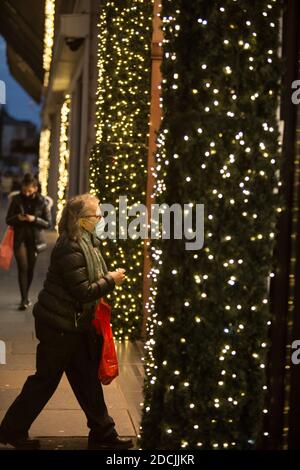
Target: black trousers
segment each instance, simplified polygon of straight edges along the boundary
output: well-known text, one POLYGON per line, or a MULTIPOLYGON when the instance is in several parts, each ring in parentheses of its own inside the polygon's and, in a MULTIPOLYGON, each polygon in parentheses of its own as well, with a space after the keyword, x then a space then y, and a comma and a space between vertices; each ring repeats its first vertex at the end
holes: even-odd
POLYGON ((26 240, 14 247, 14 252, 17 263, 18 271, 18 277, 19 285, 21 296, 22 301, 24 302, 28 301, 28 293, 33 279, 34 271, 35 266, 37 257, 36 249, 33 241, 26 240))
POLYGON ((36 364, 36 374, 28 377, 20 394, 13 403, 7 412, 0 426, 0 433, 6 437, 12 439, 27 437, 30 426, 42 410, 57 388, 64 372, 65 372, 74 393, 87 418, 87 424, 90 429, 89 437, 101 440, 110 437, 116 436, 115 423, 108 413, 105 403, 101 384, 97 376, 98 365, 101 353, 102 345, 101 337, 97 335, 95 331, 80 333, 69 333, 55 330, 36 320, 36 335, 40 342, 37 347, 36 364))

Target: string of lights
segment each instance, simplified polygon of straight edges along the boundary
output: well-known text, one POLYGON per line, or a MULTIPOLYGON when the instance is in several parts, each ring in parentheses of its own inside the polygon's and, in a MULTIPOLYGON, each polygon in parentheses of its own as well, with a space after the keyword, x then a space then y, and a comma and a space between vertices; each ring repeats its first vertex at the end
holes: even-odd
POLYGON ((49 80, 49 73, 51 65, 54 36, 54 30, 55 8, 55 0, 46 0, 45 5, 45 21, 44 40, 43 63, 43 67, 45 72, 44 79, 44 86, 47 87, 49 80))
POLYGON ((48 193, 48 181, 50 161, 50 137, 51 133, 49 129, 42 129, 40 134, 39 153, 39 179, 41 186, 41 193, 46 197, 48 193))
POLYGON ((60 125, 60 133, 59 162, 58 171, 59 175, 58 180, 57 205, 56 220, 56 228, 58 227, 59 219, 60 221, 62 211, 65 205, 66 201, 67 194, 66 193, 68 185, 69 177, 69 159, 70 155, 69 142, 69 131, 70 109, 71 100, 70 99, 70 95, 66 95, 63 103, 61 108, 60 125))
MULTIPOLYGON (((140 0, 106 1, 102 2, 102 8, 99 20, 98 49, 98 68, 96 144, 90 159, 90 191, 99 197, 101 202, 113 204, 117 211, 118 220, 118 206, 120 196, 127 196, 128 211, 136 204, 145 204, 146 194, 147 162, 147 144, 149 127, 151 59, 150 49, 151 45, 153 1, 140 0)), ((138 240, 122 238, 123 234, 119 227, 122 236, 114 240, 102 240, 103 251, 112 269, 123 266, 126 270, 126 283, 116 288, 113 294, 108 295, 109 300, 113 295, 114 314, 112 320, 116 339, 134 339, 140 335, 142 315, 143 240, 138 240)), ((118 223, 113 235, 117 237, 118 223)))
POLYGON ((151 295, 146 307, 149 315, 145 360, 145 377, 141 446, 146 449, 161 448, 246 449, 254 447, 261 430, 262 416, 269 411, 265 405, 266 390, 265 361, 268 344, 268 329, 271 323, 268 302, 269 279, 274 276, 272 269, 272 254, 277 216, 282 210, 279 175, 279 136, 276 115, 281 62, 277 58, 279 1, 264 0, 254 5, 252 1, 207 2, 200 0, 189 3, 162 0, 163 47, 164 51, 161 107, 165 113, 159 135, 156 159, 154 196, 156 203, 205 203, 205 246, 200 252, 185 251, 182 240, 156 240, 151 242, 152 268, 150 274, 152 282, 151 295))

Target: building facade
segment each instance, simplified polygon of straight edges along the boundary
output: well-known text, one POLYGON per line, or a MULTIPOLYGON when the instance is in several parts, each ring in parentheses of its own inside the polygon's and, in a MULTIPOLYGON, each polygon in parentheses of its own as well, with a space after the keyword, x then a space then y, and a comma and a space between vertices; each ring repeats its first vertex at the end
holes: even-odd
POLYGON ((89 155, 95 142, 95 115, 97 75, 97 23, 99 15, 100 2, 91 0, 67 2, 49 2, 50 12, 46 10, 46 16, 49 20, 49 41, 53 40, 53 45, 49 54, 52 58, 49 62, 48 81, 45 91, 42 113, 42 127, 43 145, 41 159, 45 159, 49 169, 45 174, 42 184, 47 182, 47 193, 54 199, 55 217, 58 218, 57 208, 62 206, 65 198, 88 191, 89 187, 89 155))

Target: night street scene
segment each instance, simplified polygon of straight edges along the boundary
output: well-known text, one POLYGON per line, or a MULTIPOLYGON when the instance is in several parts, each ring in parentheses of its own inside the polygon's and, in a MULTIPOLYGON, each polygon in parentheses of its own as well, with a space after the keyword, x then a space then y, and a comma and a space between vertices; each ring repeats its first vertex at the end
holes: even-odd
POLYGON ((130 468, 175 467, 220 468, 227 465, 249 468, 261 463, 267 468, 284 468, 300 449, 300 236, 300 4, 299 0, 1 0, 0 9, 0 464, 32 463, 36 454, 41 462, 91 463, 97 454, 98 465, 130 468))

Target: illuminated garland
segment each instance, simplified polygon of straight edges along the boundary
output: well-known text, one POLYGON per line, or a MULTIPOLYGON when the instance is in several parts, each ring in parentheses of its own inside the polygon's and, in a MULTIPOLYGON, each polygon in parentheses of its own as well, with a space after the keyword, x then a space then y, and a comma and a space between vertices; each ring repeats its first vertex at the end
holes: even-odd
MULTIPOLYGON (((146 195, 147 163, 147 147, 150 105, 150 80, 152 23, 153 1, 127 0, 110 1, 106 0, 102 4, 99 27, 97 110, 97 142, 90 160, 90 184, 91 192, 98 195, 102 203, 109 203, 118 208, 119 196, 128 196, 128 210, 135 203, 145 203, 146 195)), ((120 267, 126 267, 127 281, 111 294, 114 311, 112 318, 115 336, 120 340, 139 337, 142 317, 143 240, 121 240, 118 236, 116 240, 102 240, 103 252, 111 270, 120 267)))
POLYGON ((66 191, 68 186, 69 176, 69 158, 70 154, 69 145, 69 125, 70 103, 70 96, 66 94, 64 102, 61 108, 61 114, 60 137, 60 154, 58 172, 59 172, 58 187, 58 193, 56 219, 56 228, 61 216, 61 214, 66 202, 66 191))
POLYGON ((55 0, 45 0, 45 21, 44 42, 43 63, 43 67, 45 72, 44 79, 44 86, 46 87, 48 86, 49 76, 50 66, 51 68, 52 55, 54 36, 54 30, 55 8, 55 0))
POLYGON ((41 186, 41 193, 46 197, 48 193, 48 179, 49 175, 50 155, 50 137, 51 133, 49 129, 43 129, 40 134, 39 157, 39 179, 41 186))
POLYGON ((141 446, 146 449, 231 449, 254 448, 261 430, 262 416, 268 411, 264 403, 266 395, 265 362, 270 321, 268 302, 268 280, 272 275, 272 254, 277 215, 282 209, 278 188, 279 150, 276 112, 278 104, 279 60, 277 56, 279 1, 264 0, 254 4, 252 0, 212 2, 201 0, 187 2, 162 0, 162 16, 164 35, 164 48, 162 98, 164 117, 158 139, 155 195, 157 203, 205 203, 205 244, 199 252, 186 251, 181 240, 160 240, 152 242, 151 296, 147 305, 149 316, 145 368, 145 396, 141 432, 141 446))

